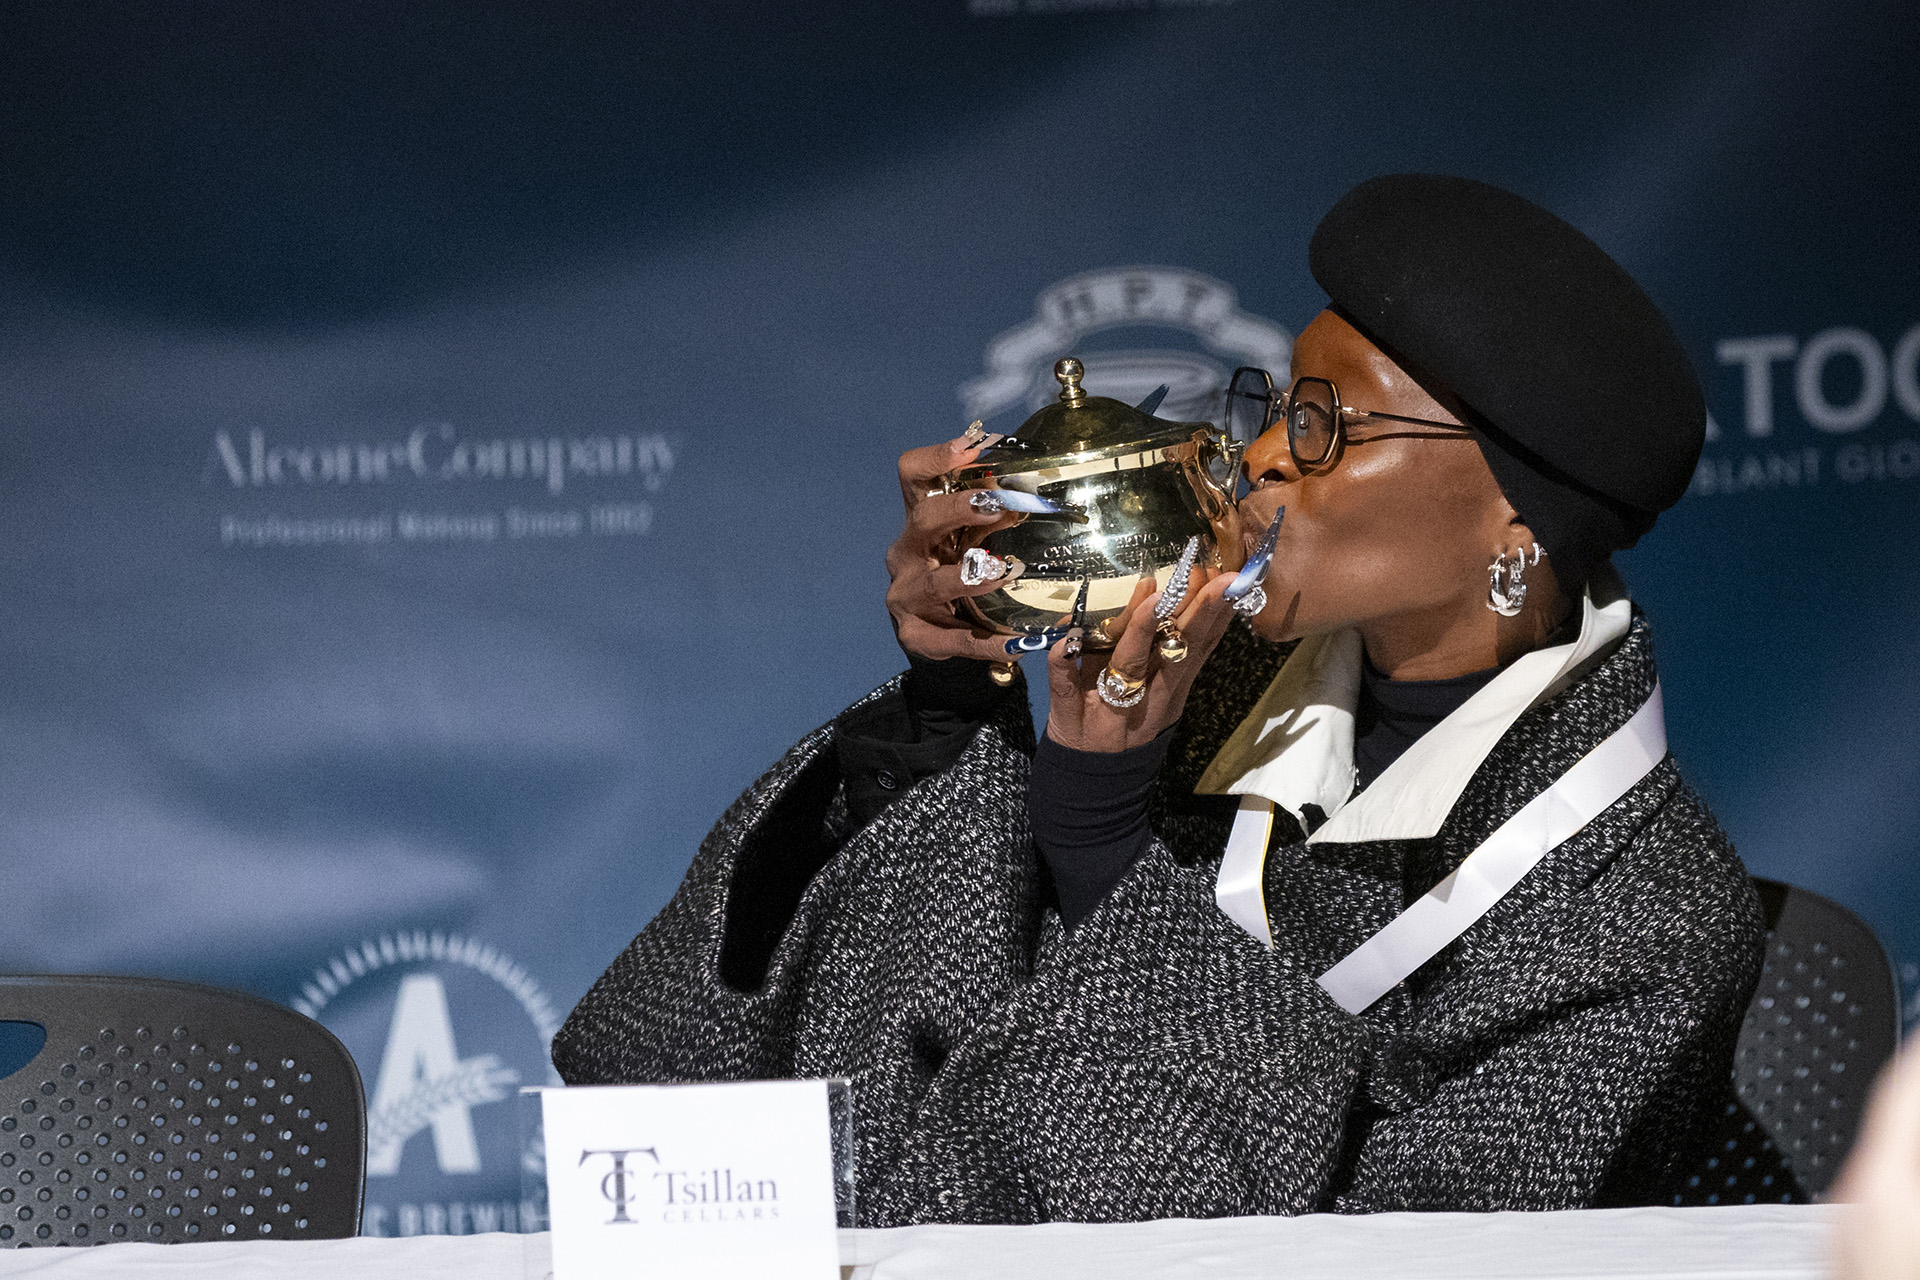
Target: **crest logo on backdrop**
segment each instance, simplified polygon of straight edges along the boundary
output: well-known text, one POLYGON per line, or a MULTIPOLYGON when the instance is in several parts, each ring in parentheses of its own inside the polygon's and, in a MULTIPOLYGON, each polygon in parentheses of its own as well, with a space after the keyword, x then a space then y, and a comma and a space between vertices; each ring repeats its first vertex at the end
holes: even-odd
POLYGON ((986 420, 1015 409, 1023 415, 1054 399, 1060 391, 1051 374, 1053 362, 1071 352, 1087 367, 1083 385, 1091 392, 1135 404, 1163 383, 1170 388, 1159 416, 1188 421, 1219 421, 1221 396, 1235 365, 1258 364, 1284 379, 1290 359, 1291 335, 1274 322, 1240 309, 1234 289, 1215 278, 1183 268, 1135 266, 1098 269, 1061 280, 1040 293, 1033 319, 999 335, 987 346, 985 375, 963 385, 959 391, 967 416, 986 420), (1084 340, 1101 332, 1142 331, 1180 345, 1083 349, 1084 340))
POLYGON ((473 937, 413 931, 390 934, 349 947, 318 968, 292 1004, 339 1036, 359 1063, 368 1093, 368 1185, 362 1232, 369 1235, 460 1234, 544 1229, 538 1208, 521 1200, 522 1163, 542 1153, 525 1151, 514 1098, 522 1085, 558 1084, 546 1052, 560 1019, 541 985, 510 957, 473 937))

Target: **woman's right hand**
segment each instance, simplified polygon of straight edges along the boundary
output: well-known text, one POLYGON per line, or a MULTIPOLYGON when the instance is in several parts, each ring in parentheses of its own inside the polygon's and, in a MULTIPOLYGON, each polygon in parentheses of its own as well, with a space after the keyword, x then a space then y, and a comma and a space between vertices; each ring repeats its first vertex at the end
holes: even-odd
POLYGON ((979 490, 939 493, 942 475, 971 462, 1000 437, 990 433, 970 443, 967 436, 906 452, 899 460, 899 476, 906 517, 904 530, 888 549, 886 563, 892 581, 886 599, 900 645, 910 654, 932 659, 966 657, 1001 662, 1010 661, 1003 638, 964 618, 955 602, 994 591, 1025 568, 1009 559, 1001 576, 969 587, 962 582, 959 545, 962 532, 1010 526, 1020 518, 1015 513, 980 511, 969 500, 979 490))

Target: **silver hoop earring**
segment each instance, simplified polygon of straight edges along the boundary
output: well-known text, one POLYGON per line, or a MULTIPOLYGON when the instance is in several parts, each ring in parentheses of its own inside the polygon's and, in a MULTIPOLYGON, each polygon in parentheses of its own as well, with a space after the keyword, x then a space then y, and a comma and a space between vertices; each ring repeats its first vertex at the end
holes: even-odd
POLYGON ((1527 561, 1525 551, 1520 551, 1509 557, 1499 552, 1492 558, 1489 568, 1489 583, 1487 607, 1498 615, 1504 617, 1513 617, 1521 613, 1527 589, 1523 576, 1527 561))

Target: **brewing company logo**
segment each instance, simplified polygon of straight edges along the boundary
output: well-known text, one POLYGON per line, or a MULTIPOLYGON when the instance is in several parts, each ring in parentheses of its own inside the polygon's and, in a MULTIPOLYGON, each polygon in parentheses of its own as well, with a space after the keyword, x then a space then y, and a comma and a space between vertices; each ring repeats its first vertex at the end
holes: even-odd
POLYGON ((352 1052, 368 1085, 368 1190, 362 1230, 367 1235, 459 1234, 543 1229, 538 1203, 522 1199, 522 1163, 541 1159, 536 1146, 526 1149, 514 1097, 522 1085, 559 1084, 546 1054, 560 1019, 538 981, 503 952, 474 938, 438 932, 410 931, 382 935, 346 949, 316 969, 292 1005, 327 1026, 352 1052))
POLYGON ((1284 379, 1290 361, 1291 335, 1276 323, 1240 309, 1234 289, 1217 279, 1182 268, 1135 266, 1094 270, 1058 282, 1039 294, 1034 318, 997 336, 987 347, 985 374, 959 388, 967 416, 986 419, 1016 409, 1023 415, 1055 398, 1060 390, 1051 373, 1053 362, 1069 353, 1081 357, 1086 369, 1083 385, 1090 392, 1135 404, 1163 384, 1170 389, 1158 414, 1175 420, 1220 421, 1221 397, 1234 365, 1256 364, 1284 379), (1084 340, 1101 333, 1144 330, 1178 345, 1103 349, 1084 340))

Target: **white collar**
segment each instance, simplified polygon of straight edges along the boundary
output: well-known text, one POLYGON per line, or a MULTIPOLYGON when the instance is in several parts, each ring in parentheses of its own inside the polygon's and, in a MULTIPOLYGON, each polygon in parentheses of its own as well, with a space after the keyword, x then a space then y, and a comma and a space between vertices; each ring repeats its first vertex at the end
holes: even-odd
POLYGON ((1603 571, 1584 595, 1578 640, 1525 654, 1419 739, 1355 799, 1354 716, 1361 681, 1362 643, 1355 629, 1303 639, 1252 710, 1229 737, 1194 788, 1201 794, 1258 795, 1289 812, 1306 827, 1302 809, 1313 804, 1329 819, 1308 837, 1310 843, 1429 838, 1435 835, 1477 769, 1519 715, 1568 685, 1594 657, 1610 650, 1628 632, 1632 607, 1618 578, 1603 571))

